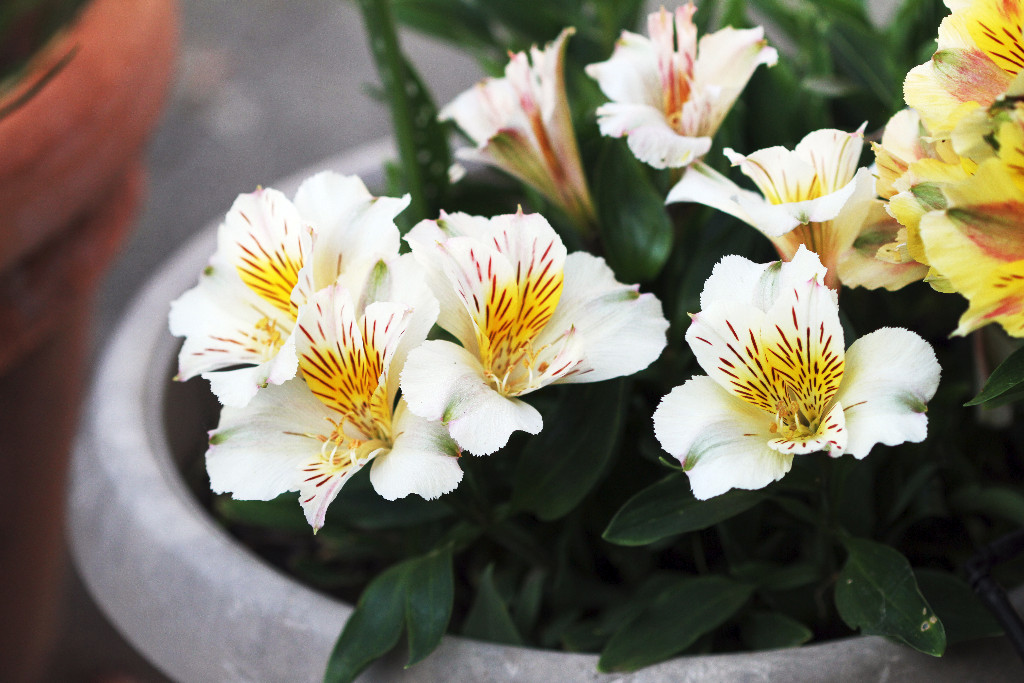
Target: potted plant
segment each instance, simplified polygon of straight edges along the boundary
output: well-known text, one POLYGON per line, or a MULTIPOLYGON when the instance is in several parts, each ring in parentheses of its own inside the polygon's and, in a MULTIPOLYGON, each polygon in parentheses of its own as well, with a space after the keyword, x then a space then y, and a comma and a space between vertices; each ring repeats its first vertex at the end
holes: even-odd
POLYGON ((63 492, 88 355, 90 309, 100 277, 127 236, 143 192, 142 147, 157 120, 170 78, 176 41, 176 6, 172 0, 153 0, 128 4, 101 0, 36 0, 5 4, 0 13, 0 194, 5 210, 0 220, 0 326, 5 331, 0 347, 0 410, 3 414, 2 552, 4 584, 20 587, 5 604, 0 650, 4 653, 2 668, 18 681, 36 676, 51 635, 62 563, 63 492), (45 447, 39 440, 40 432, 48 435, 45 447))
MULTIPOLYGON (((362 672, 391 681, 404 660, 412 677, 541 680, 637 670, 634 680, 748 672, 813 678, 822 666, 848 677, 998 675, 1014 661, 986 652, 984 666, 954 644, 1000 631, 967 582, 995 595, 992 567, 1010 553, 1021 500, 1014 429, 962 407, 977 391, 974 365, 991 371, 993 351, 958 338, 993 323, 1016 333, 1014 223, 1020 208, 1012 154, 1020 127, 1010 54, 983 38, 996 17, 983 2, 958 7, 940 30, 940 52, 907 76, 907 96, 919 113, 897 113, 877 136, 877 170, 862 165, 865 130, 847 117, 888 117, 899 107, 902 76, 919 57, 918 2, 889 27, 873 27, 858 3, 829 12, 771 6, 773 18, 795 43, 788 67, 758 29, 709 26, 750 24, 745 3, 727 3, 697 26, 692 4, 648 15, 646 34, 618 31, 638 17, 640 5, 568 4, 530 18, 459 2, 404 16, 492 58, 489 31, 508 39, 548 30, 549 44, 511 53, 503 71, 436 113, 398 47, 387 2, 362 4, 394 118, 401 162, 388 177, 409 194, 374 197, 349 166, 308 177, 292 192, 267 188, 239 197, 220 226, 181 254, 140 301, 102 369, 81 458, 114 448, 132 456, 100 473, 83 463, 74 494, 85 576, 144 649, 176 676, 350 680, 362 672), (198 510, 169 463, 177 447, 203 460, 222 520, 275 562, 356 605, 322 599, 251 565, 224 564, 241 554, 201 516, 168 524, 174 512, 198 510), (174 347, 144 313, 185 286, 190 268, 200 281, 171 306, 171 331, 185 339, 174 376, 204 375, 223 407, 205 442, 177 431, 186 402, 155 387, 174 347), (454 120, 474 145, 460 156, 496 166, 523 185, 468 174, 467 185, 449 184, 447 146, 437 120, 454 120), (191 619, 155 626, 151 613, 127 609, 131 597, 182 580, 186 597, 155 595, 150 603, 192 604, 191 619), (88 558, 114 552, 155 570, 128 580, 88 558), (741 648, 778 649, 859 632, 900 642, 865 637, 759 654, 728 654, 741 648), (922 283, 969 298, 965 315, 922 283), (147 545, 140 551, 109 531, 122 522, 147 545), (150 416, 136 429, 114 428, 128 413, 150 416), (740 188, 721 155, 759 190, 740 188), (584 655, 530 651, 521 645, 556 647, 584 655), (502 646, 444 636, 448 629, 502 646), (156 449, 155 465, 136 457, 156 449)), ((1022 378, 1014 355, 994 371, 974 404, 1011 399, 1022 378)), ((1019 619, 1003 601, 997 614, 1009 635, 1019 632, 1019 619)), ((995 577, 1015 582, 1013 564, 995 577)))

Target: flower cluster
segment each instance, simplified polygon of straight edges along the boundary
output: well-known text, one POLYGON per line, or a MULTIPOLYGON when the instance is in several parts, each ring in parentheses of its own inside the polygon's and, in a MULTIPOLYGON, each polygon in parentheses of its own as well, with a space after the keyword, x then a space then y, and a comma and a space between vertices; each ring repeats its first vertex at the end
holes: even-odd
POLYGON ((219 229, 219 246, 198 285, 172 304, 171 331, 186 338, 180 356, 180 379, 202 374, 225 405, 219 427, 211 434, 206 463, 213 490, 242 499, 267 500, 295 490, 314 530, 323 526, 327 509, 349 477, 372 461, 370 479, 377 492, 390 501, 414 493, 429 499, 454 490, 463 476, 457 460, 463 450, 482 456, 503 447, 514 431, 540 432, 542 416, 520 397, 550 384, 599 381, 638 372, 656 359, 664 348, 666 324, 658 299, 618 282, 603 260, 586 253, 568 254, 561 240, 543 217, 521 213, 493 218, 454 214, 420 224, 406 236, 413 253, 399 255, 400 235, 393 219, 409 200, 372 197, 359 179, 327 172, 302 183, 293 202, 270 188, 239 197, 219 229), (460 342, 426 339, 435 322, 460 342))
POLYGON ((887 124, 881 144, 874 146, 879 168, 877 193, 888 200, 888 211, 902 226, 894 240, 880 248, 879 257, 896 264, 920 264, 928 269, 928 281, 939 291, 960 293, 970 302, 955 333, 962 335, 995 321, 1013 336, 1024 336, 1024 218, 1024 38, 1022 32, 1024 5, 1018 1, 984 0, 946 3, 952 11, 939 26, 938 49, 930 61, 911 70, 904 85, 908 109, 897 113, 887 124))
MULTIPOLYGON (((980 428, 953 419, 978 377, 960 359, 974 354, 987 375, 982 346, 936 337, 964 335, 992 321, 1024 338, 1024 0, 948 0, 934 58, 905 77, 905 109, 878 128, 900 104, 899 81, 922 53, 915 41, 892 70, 891 94, 869 55, 848 68, 876 88, 877 105, 841 117, 827 107, 852 80, 797 80, 758 27, 699 32, 693 3, 648 15, 646 36, 623 29, 625 11, 608 0, 589 27, 580 8, 573 28, 547 27, 548 44, 509 54, 509 63, 438 111, 420 107, 405 120, 409 146, 453 123, 470 143, 455 156, 489 165, 521 183, 521 193, 508 197, 508 180, 481 173, 468 189, 449 178, 415 178, 405 165, 395 183, 437 203, 418 207, 406 197, 373 197, 359 179, 326 172, 304 181, 292 201, 271 188, 240 196, 220 227, 218 247, 200 281, 171 306, 171 331, 184 337, 177 378, 203 376, 224 406, 205 457, 212 489, 239 499, 266 500, 295 491, 309 524, 318 531, 342 488, 364 467, 374 490, 389 501, 415 494, 436 504, 413 500, 405 522, 424 554, 403 560, 368 591, 392 621, 390 632, 439 641, 438 623, 417 632, 411 604, 451 613, 451 557, 467 552, 466 575, 477 597, 463 623, 469 632, 484 612, 500 614, 505 635, 545 610, 571 604, 573 629, 535 626, 534 644, 563 629, 567 648, 604 648, 600 668, 618 670, 656 661, 687 648, 643 630, 643 617, 711 589, 737 604, 720 622, 692 626, 690 645, 730 618, 787 630, 790 645, 836 630, 835 613, 851 628, 896 637, 922 651, 939 655, 947 642, 905 558, 878 540, 912 536, 934 489, 948 489, 948 508, 975 499, 969 449, 950 447, 949 463, 913 445, 860 462, 879 448, 921 443, 936 426, 954 441, 974 441, 980 428), (835 595, 835 608, 779 608, 769 624, 758 610, 789 600, 763 576, 793 567, 835 595), (778 102, 791 113, 809 103, 813 125, 760 125, 787 83, 796 103, 778 102), (549 570, 565 594, 579 565, 601 565, 604 576, 587 575, 575 603, 540 586, 549 570), (609 543, 641 545, 667 540, 638 565, 610 552, 601 564, 589 561, 609 543), (624 622, 608 575, 645 601, 624 622), (717 525, 719 549, 667 539, 717 525), (918 280, 971 302, 958 324, 941 297, 918 280), (511 592, 523 597, 513 620, 502 602, 511 592), (491 573, 502 560, 516 565, 497 582, 491 573), (441 510, 428 529, 421 510, 441 510), (895 624, 885 612, 914 615, 895 624), (864 590, 882 607, 865 608, 864 590)), ((790 31, 832 31, 847 58, 850 41, 871 30, 867 18, 852 32, 807 3, 786 16, 790 31)), ((422 96, 394 42, 378 41, 399 74, 384 79, 391 96, 422 96)), ((1014 398, 1024 383, 1019 367, 994 390, 1014 398)), ((750 23, 741 1, 714 14, 750 23)), ((957 564, 925 554, 920 566, 957 564)), ((363 641, 371 620, 351 620, 363 641)), ((839 12, 847 19, 862 7, 847 2, 839 12)))

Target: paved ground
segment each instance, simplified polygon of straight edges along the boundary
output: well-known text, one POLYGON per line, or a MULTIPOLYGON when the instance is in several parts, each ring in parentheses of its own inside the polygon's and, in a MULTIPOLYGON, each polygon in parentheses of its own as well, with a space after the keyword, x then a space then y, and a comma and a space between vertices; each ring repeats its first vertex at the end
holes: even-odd
MULTIPOLYGON (((389 123, 385 108, 368 97, 365 84, 377 82, 354 3, 344 0, 182 0, 183 44, 173 96, 163 122, 149 150, 150 193, 136 233, 110 277, 100 302, 98 346, 134 293, 163 259, 192 233, 223 216, 236 195, 295 173, 323 158, 387 135, 389 123)), ((65 614, 48 681, 113 681, 114 672, 131 674, 133 680, 158 682, 166 680, 138 657, 101 615, 71 570, 66 587, 65 614)), ((420 66, 442 104, 480 77, 476 66, 461 56, 416 36, 406 36, 403 44, 420 66)))

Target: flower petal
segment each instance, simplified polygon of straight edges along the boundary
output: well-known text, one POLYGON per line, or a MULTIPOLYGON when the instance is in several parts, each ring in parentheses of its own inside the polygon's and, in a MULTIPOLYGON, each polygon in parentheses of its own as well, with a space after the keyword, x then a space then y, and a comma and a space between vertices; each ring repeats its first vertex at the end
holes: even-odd
POLYGON ((393 421, 393 432, 397 435, 390 452, 377 454, 370 471, 370 479, 375 491, 388 500, 394 500, 414 493, 426 499, 434 499, 455 489, 464 475, 458 463, 459 452, 457 446, 442 423, 428 421, 410 412, 404 400, 400 399, 393 421))
POLYGON ((562 383, 594 382, 635 373, 645 368, 659 357, 666 344, 667 321, 664 317, 660 301, 653 294, 637 292, 638 287, 620 284, 604 260, 585 252, 576 252, 566 257, 564 287, 559 305, 547 326, 538 337, 536 344, 541 347, 554 341, 554 337, 571 328, 578 339, 583 360, 579 371, 555 380, 562 383))
POLYGON ((442 420, 460 447, 476 455, 490 454, 505 445, 513 432, 519 430, 534 434, 539 433, 543 425, 540 412, 519 399, 502 396, 485 380, 484 369, 477 358, 463 348, 446 341, 426 341, 410 353, 401 377, 402 391, 411 411, 429 420, 442 420))
POLYGON ((699 376, 672 390, 660 403, 654 414, 655 433, 662 447, 681 462, 689 478, 695 498, 704 500, 736 488, 752 490, 763 488, 772 482, 780 479, 791 469, 793 454, 776 452, 768 447, 770 416, 729 394, 709 377, 699 376))
POLYGON ((312 395, 301 379, 295 379, 278 386, 269 387, 258 393, 245 408, 226 407, 222 409, 219 425, 210 435, 210 445, 206 455, 206 464, 212 490, 216 493, 232 493, 234 498, 244 500, 269 500, 285 492, 298 490, 301 479, 301 467, 312 457, 319 457, 322 442, 306 434, 320 434, 328 424, 325 420, 331 416, 330 411, 312 395))
POLYGON ((857 339, 847 350, 843 381, 836 399, 843 405, 849 436, 847 451, 859 459, 864 458, 877 442, 892 446, 905 442, 920 442, 925 438, 927 431, 926 403, 933 397, 939 383, 940 367, 931 346, 915 333, 899 328, 883 328, 857 339))
POLYGON ((300 185, 295 197, 295 204, 304 219, 313 225, 316 233, 312 259, 312 292, 334 284, 341 272, 358 269, 367 272, 378 260, 397 258, 400 244, 400 234, 393 220, 410 202, 409 194, 401 198, 383 197, 377 198, 371 195, 360 178, 356 176, 343 176, 335 172, 325 171, 309 178, 300 185))
POLYGON ((304 263, 311 245, 310 228, 297 209, 282 193, 269 187, 250 194, 240 195, 235 201, 218 232, 218 252, 226 262, 234 266, 245 285, 280 311, 294 319, 295 311, 300 302, 293 301, 292 295, 298 280, 298 274, 304 263))

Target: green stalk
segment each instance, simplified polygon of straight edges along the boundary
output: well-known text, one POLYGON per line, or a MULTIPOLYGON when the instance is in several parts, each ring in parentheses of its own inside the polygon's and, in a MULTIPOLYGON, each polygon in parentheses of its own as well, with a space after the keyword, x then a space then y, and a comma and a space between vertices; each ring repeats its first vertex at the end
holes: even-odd
POLYGON ((390 110, 406 188, 411 196, 410 208, 406 213, 410 226, 423 219, 437 217, 447 185, 447 175, 450 157, 446 134, 437 120, 437 110, 418 76, 401 51, 389 0, 358 0, 369 40, 370 49, 383 85, 390 110))

